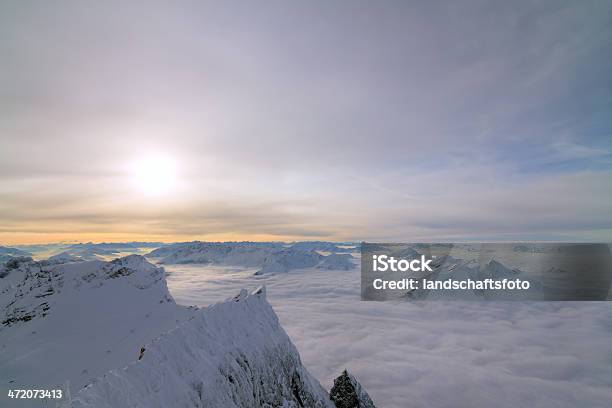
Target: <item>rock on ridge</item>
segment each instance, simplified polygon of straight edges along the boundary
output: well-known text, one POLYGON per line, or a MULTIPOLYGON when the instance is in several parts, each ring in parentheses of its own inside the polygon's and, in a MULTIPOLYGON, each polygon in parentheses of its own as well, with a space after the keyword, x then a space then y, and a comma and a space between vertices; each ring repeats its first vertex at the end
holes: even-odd
POLYGON ((355 377, 346 370, 344 370, 342 374, 334 380, 334 384, 330 392, 330 397, 337 408, 375 408, 375 406, 368 394, 355 377))

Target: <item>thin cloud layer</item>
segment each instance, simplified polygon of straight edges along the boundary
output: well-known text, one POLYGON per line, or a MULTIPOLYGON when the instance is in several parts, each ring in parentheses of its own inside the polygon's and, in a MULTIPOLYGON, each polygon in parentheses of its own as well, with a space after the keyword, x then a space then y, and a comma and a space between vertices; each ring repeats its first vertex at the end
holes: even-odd
POLYGON ((0 5, 0 240, 7 242, 45 241, 53 237, 88 240, 97 237, 153 236, 165 240, 200 238, 331 239, 398 239, 503 238, 608 240, 612 210, 609 184, 612 168, 611 120, 612 62, 612 5, 608 2, 474 2, 426 4, 351 2, 268 3, 264 6, 239 2, 123 3, 89 3, 64 1, 50 6, 21 3, 0 5), (129 166, 150 157, 165 157, 177 163, 177 180, 168 194, 153 197, 134 182, 129 166))

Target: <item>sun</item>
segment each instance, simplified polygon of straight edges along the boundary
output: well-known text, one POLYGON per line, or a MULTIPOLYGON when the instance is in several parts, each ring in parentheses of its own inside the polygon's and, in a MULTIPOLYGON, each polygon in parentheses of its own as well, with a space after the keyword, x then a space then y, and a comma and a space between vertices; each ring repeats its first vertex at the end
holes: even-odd
POLYGON ((150 195, 161 195, 169 192, 175 187, 177 179, 176 174, 176 166, 175 161, 168 157, 160 155, 151 155, 140 159, 134 162, 130 171, 132 180, 136 187, 145 194, 150 195))

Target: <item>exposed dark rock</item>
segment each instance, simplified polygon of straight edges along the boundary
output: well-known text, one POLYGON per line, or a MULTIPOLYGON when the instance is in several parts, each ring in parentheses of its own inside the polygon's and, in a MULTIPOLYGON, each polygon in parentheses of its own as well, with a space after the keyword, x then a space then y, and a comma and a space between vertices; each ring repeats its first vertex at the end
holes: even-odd
POLYGON ((334 380, 334 384, 330 392, 330 398, 334 403, 337 408, 375 408, 374 403, 358 381, 345 369, 342 374, 334 380))

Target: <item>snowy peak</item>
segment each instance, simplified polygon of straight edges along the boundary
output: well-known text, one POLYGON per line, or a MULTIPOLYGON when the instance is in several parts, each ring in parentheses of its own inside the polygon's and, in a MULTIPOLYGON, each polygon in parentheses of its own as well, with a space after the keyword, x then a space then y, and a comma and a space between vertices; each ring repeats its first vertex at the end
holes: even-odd
POLYGON ((104 269, 106 279, 112 279, 123 276, 131 276, 128 280, 131 284, 139 289, 145 289, 164 280, 164 287, 165 283, 164 277, 165 273, 163 268, 154 265, 150 263, 143 257, 139 255, 130 255, 125 257, 116 259, 110 262, 104 269))
POLYGON ((323 261, 317 266, 318 269, 335 270, 349 270, 355 267, 354 261, 353 263, 354 257, 349 254, 331 254, 324 257, 323 261))
POLYGON ((514 270, 507 267, 501 263, 493 259, 491 259, 486 265, 479 273, 480 277, 484 279, 487 278, 493 279, 495 280, 510 279, 516 278, 521 272, 514 270))
POLYGON ((368 394, 355 377, 346 370, 344 370, 342 374, 334 380, 334 384, 330 392, 330 397, 337 408, 375 408, 375 406, 368 394))
POLYGON ((104 286, 110 280, 115 280, 121 277, 121 285, 128 285, 140 289, 145 289, 163 281, 161 290, 167 292, 164 279, 165 272, 162 267, 158 267, 150 263, 143 257, 139 255, 130 255, 122 258, 118 258, 108 262, 102 261, 88 261, 76 263, 61 264, 54 269, 62 272, 65 276, 70 277, 75 288, 79 288, 82 286, 95 288, 104 286))
POLYGON ((287 248, 280 251, 275 252, 266 257, 258 274, 280 272, 288 272, 288 270, 312 267, 317 265, 325 258, 315 251, 298 250, 291 248, 287 248))
POLYGON ((0 371, 4 380, 29 388, 46 386, 56 388, 69 384, 73 392, 110 369, 123 366, 138 357, 140 347, 162 333, 171 329, 195 313, 195 309, 176 305, 167 288, 163 269, 151 264, 140 256, 130 256, 109 262, 89 261, 54 264, 44 261, 37 262, 29 260, 18 263, 0 282, 0 347, 12 353, 0 353, 0 371), (43 355, 45 364, 39 364, 43 355))
POLYGON ((47 264, 61 264, 73 262, 80 262, 85 260, 84 258, 76 255, 74 255, 67 251, 49 257, 46 261, 47 264))
POLYGON ((86 261, 75 263, 58 263, 47 261, 33 261, 29 258, 14 258, 5 264, 0 271, 0 291, 7 303, 0 304, 3 308, 0 323, 5 326, 9 326, 22 322, 27 322, 35 318, 45 317, 50 313, 54 303, 68 300, 76 295, 75 293, 85 289, 98 289, 104 287, 107 281, 122 278, 119 285, 123 286, 127 285, 139 289, 146 289, 163 281, 163 285, 159 285, 158 298, 166 302, 173 302, 165 284, 163 268, 154 266, 141 256, 132 255, 109 262, 97 261, 86 261))
POLYGON ((260 288, 249 294, 243 289, 237 296, 202 310, 189 320, 144 346, 142 358, 121 369, 112 370, 83 389, 75 396, 72 407, 94 407, 98 408, 191 406, 198 407, 322 407, 333 407, 326 392, 302 365, 298 352, 280 325, 277 317, 267 301, 265 288, 260 288))

